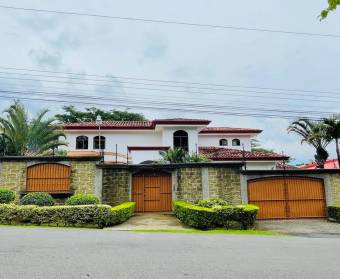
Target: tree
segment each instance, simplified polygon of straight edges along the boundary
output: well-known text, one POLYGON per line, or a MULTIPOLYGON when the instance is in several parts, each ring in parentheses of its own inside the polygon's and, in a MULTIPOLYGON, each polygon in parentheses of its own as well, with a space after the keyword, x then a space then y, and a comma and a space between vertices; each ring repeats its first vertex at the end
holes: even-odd
POLYGON ((321 19, 325 19, 328 16, 329 12, 334 11, 335 11, 338 5, 340 5, 340 0, 328 0, 328 7, 326 9, 322 10, 320 15, 321 19))
POLYGON ((265 153, 274 153, 274 150, 272 149, 268 149, 261 146, 260 141, 256 139, 252 139, 251 142, 251 150, 254 151, 265 153))
POLYGON ((184 149, 180 148, 175 148, 173 149, 171 148, 165 151, 160 151, 160 154, 164 162, 165 161, 171 163, 184 163, 186 159, 187 153, 184 149))
POLYGON ((93 107, 87 108, 83 111, 76 110, 74 106, 63 106, 64 113, 55 115, 56 119, 63 123, 69 123, 88 122, 95 121, 98 115, 100 115, 103 121, 146 121, 145 117, 141 114, 137 113, 133 113, 126 111, 120 111, 114 110, 106 111, 93 107))
POLYGON ((48 111, 44 110, 36 115, 37 116, 31 120, 28 119, 28 116, 23 105, 18 101, 14 101, 14 103, 5 111, 6 117, 0 118, 0 150, 2 150, 2 155, 27 156, 45 155, 52 154, 58 147, 67 144, 60 139, 66 136, 65 135, 59 126, 53 125, 55 118, 44 119, 48 111))
POLYGON ((326 131, 326 135, 328 138, 328 139, 332 141, 333 140, 335 141, 337 158, 339 166, 340 168, 340 152, 339 148, 340 130, 340 117, 332 117, 324 119, 323 118, 323 122, 325 125, 326 131))
POLYGON ((329 155, 326 149, 327 145, 332 141, 327 137, 325 123, 318 121, 313 121, 307 118, 300 118, 300 119, 291 123, 288 128, 288 132, 294 132, 302 137, 301 143, 305 142, 311 145, 316 149, 316 153, 314 157, 316 162, 320 168, 324 168, 324 164, 327 159, 329 155))

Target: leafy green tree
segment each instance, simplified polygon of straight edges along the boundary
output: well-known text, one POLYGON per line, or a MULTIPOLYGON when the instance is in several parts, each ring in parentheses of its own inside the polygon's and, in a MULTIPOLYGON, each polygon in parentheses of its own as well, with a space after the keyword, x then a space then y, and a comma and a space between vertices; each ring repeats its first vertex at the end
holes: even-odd
POLYGON ((265 153, 272 153, 275 151, 272 149, 268 149, 261 146, 260 141, 256 139, 252 139, 251 142, 251 150, 254 151, 265 153))
POLYGON ((184 163, 186 159, 187 153, 184 149, 180 148, 175 148, 173 149, 171 148, 165 151, 160 151, 160 154, 162 158, 162 160, 167 162, 174 163, 184 163))
POLYGON ((340 131, 340 117, 331 117, 329 118, 323 119, 323 123, 325 124, 326 131, 326 135, 328 139, 332 141, 335 140, 337 159, 340 167, 340 151, 339 147, 340 131))
POLYGON ((335 11, 338 5, 340 5, 340 0, 328 0, 328 7, 326 9, 322 10, 320 15, 321 19, 325 19, 328 16, 329 12, 334 11, 335 11))
POLYGON ((147 119, 141 114, 137 113, 133 113, 126 111, 120 111, 114 110, 106 111, 93 107, 87 108, 83 111, 78 110, 73 106, 64 106, 63 108, 64 112, 55 116, 57 120, 63 123, 69 123, 88 122, 95 121, 98 115, 100 115, 103 121, 143 121, 147 119))
POLYGON ((67 144, 61 140, 65 135, 60 127, 53 125, 55 118, 45 119, 46 114, 48 111, 44 110, 36 115, 32 120, 29 120, 24 107, 19 101, 15 101, 8 109, 3 112, 7 115, 4 117, 0 117, 0 150, 2 150, 2 155, 29 156, 54 154, 52 153, 60 146, 67 144))
POLYGON ((291 123, 288 128, 288 132, 294 132, 302 137, 301 143, 305 142, 312 146, 316 149, 316 153, 314 157, 316 162, 320 168, 324 168, 324 164, 327 159, 329 155, 326 149, 327 145, 332 141, 327 137, 326 128, 323 122, 317 121, 313 121, 307 118, 300 118, 300 119, 291 123))

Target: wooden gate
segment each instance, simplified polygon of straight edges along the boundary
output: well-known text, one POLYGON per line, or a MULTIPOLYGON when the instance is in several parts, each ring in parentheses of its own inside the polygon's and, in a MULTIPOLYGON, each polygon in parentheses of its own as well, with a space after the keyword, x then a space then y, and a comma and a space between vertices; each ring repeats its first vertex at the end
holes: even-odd
POLYGON ((133 176, 132 181, 132 199, 136 204, 136 212, 166 212, 172 210, 172 196, 171 175, 162 173, 146 173, 142 174, 138 174, 133 176))
POLYGON ((70 167, 65 165, 53 163, 47 163, 43 164, 39 164, 31 166, 27 168, 26 192, 38 192, 61 193, 65 193, 70 192, 70 167))
POLYGON ((258 219, 283 219, 306 218, 315 218, 326 217, 326 208, 324 187, 322 179, 298 177, 272 177, 270 178, 266 178, 251 180, 248 181, 248 197, 249 203, 254 204, 260 207, 258 219))

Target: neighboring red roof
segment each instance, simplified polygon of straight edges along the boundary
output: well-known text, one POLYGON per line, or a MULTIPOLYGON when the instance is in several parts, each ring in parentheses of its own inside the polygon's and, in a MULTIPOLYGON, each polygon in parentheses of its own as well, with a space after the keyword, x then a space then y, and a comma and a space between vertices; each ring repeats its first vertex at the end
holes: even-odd
MULTIPOLYGON (((187 125, 207 125, 211 122, 209 120, 197 119, 172 118, 174 119, 156 119, 152 121, 103 121, 100 126, 101 129, 107 130, 111 130, 115 129, 117 130, 132 129, 154 129, 156 125, 182 125, 180 124, 187 125)), ((85 129, 92 130, 100 128, 96 122, 81 122, 79 123, 66 123, 62 125, 65 130, 80 130, 85 129)))
MULTIPOLYGON (((338 161, 335 159, 333 160, 327 160, 324 165, 324 169, 338 169, 339 167, 338 161)), ((300 167, 302 169, 316 169, 318 166, 318 164, 314 163, 300 167)))
POLYGON ((221 134, 231 134, 250 133, 255 133, 257 134, 262 132, 263 131, 259 129, 249 128, 240 128, 222 127, 206 127, 199 132, 202 134, 216 134, 214 133, 221 134))
POLYGON ((237 149, 232 149, 220 147, 199 147, 199 153, 204 155, 210 159, 214 161, 225 161, 242 160, 244 159, 248 161, 267 161, 286 160, 290 157, 275 153, 268 153, 258 152, 244 151, 237 149))

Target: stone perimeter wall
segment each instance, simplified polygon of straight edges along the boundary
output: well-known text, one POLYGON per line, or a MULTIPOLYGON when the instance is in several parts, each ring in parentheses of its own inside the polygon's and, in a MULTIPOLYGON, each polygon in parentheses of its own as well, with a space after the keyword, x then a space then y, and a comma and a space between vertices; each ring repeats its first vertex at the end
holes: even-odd
MULTIPOLYGON (((26 189, 26 171, 28 166, 32 165, 32 162, 26 161, 4 161, 0 163, 0 188, 10 189, 16 192, 18 199, 23 191, 24 193, 26 189)), ((68 162, 63 162, 71 166, 71 179, 70 183, 71 191, 76 194, 81 193, 94 193, 95 189, 96 163, 95 161, 72 161, 68 162)), ((34 162, 34 164, 39 163, 59 163, 57 162, 34 162)))
POLYGON ((330 174, 329 177, 330 182, 331 186, 332 202, 333 205, 337 205, 340 206, 340 174, 330 174))
POLYGON ((130 200, 130 187, 129 178, 130 174, 127 169, 103 169, 102 186, 102 200, 103 204, 116 205, 120 203, 125 202, 130 200))

